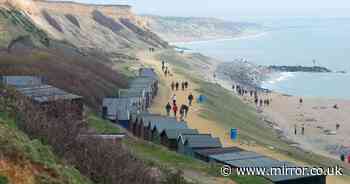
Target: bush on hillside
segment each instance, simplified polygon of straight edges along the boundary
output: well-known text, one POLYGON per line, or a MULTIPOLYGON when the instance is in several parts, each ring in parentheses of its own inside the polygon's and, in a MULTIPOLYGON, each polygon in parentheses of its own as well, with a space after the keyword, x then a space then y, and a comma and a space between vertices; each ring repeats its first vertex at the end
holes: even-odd
POLYGON ((0 176, 0 184, 8 184, 8 180, 7 177, 3 176, 0 176))

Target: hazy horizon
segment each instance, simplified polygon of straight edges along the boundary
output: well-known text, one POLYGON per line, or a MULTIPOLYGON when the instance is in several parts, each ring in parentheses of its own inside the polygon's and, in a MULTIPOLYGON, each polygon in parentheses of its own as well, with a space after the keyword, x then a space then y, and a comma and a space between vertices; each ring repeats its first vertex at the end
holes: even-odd
POLYGON ((306 1, 302 0, 296 0, 287 2, 278 0, 267 0, 263 1, 255 0, 238 1, 218 0, 193 0, 189 1, 181 0, 174 1, 154 0, 141 1, 131 0, 74 0, 78 2, 101 4, 126 4, 131 5, 137 14, 152 14, 166 16, 184 16, 207 17, 214 17, 232 19, 239 17, 319 17, 350 17, 350 1, 346 0, 333 0, 332 2, 323 0, 310 0, 306 1))

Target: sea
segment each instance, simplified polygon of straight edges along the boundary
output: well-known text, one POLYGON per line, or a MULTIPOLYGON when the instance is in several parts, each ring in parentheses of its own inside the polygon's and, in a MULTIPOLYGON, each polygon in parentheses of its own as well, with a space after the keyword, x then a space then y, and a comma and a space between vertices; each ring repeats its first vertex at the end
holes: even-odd
POLYGON ((272 74, 267 80, 262 83, 262 87, 286 94, 297 96, 317 97, 321 97, 343 99, 350 99, 350 18, 320 18, 295 17, 291 18, 283 18, 279 19, 275 18, 250 18, 249 21, 260 24, 263 28, 255 33, 230 39, 184 43, 173 43, 180 47, 191 49, 191 52, 199 52, 208 56, 216 58, 220 60, 229 62, 238 59, 242 59, 260 65, 294 65, 311 66, 315 65, 326 67, 335 72, 331 73, 288 73, 288 72, 272 74), (338 73, 335 71, 346 71, 346 73, 338 73))

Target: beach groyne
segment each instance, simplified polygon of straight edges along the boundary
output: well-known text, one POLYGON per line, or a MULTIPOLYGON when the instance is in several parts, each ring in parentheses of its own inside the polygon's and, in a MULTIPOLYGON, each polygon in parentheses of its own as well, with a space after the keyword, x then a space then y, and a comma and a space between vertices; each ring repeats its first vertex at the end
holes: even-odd
POLYGON ((279 72, 304 72, 321 73, 329 73, 333 71, 325 67, 317 66, 300 66, 302 65, 296 66, 290 66, 284 65, 280 66, 276 65, 271 65, 267 67, 268 69, 279 72))

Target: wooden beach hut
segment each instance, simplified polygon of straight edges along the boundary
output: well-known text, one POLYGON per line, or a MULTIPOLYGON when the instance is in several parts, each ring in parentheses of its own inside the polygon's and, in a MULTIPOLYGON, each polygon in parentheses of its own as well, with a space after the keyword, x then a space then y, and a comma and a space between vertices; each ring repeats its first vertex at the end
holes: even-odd
POLYGON ((24 86, 16 87, 16 90, 25 97, 31 100, 34 105, 43 110, 47 112, 48 118, 65 118, 68 114, 72 117, 69 117, 76 120, 83 120, 83 98, 77 95, 69 93, 65 91, 50 85, 37 85, 35 86, 24 86))
MULTIPOLYGON (((294 164, 290 163, 286 161, 279 161, 256 153, 247 151, 227 153, 216 155, 211 155, 210 158, 222 164, 230 166, 233 168, 264 168, 269 171, 273 168, 281 168, 279 169, 288 168, 301 168, 294 164)), ((261 176, 276 184, 326 184, 326 176, 314 176, 310 174, 310 170, 306 170, 306 172, 302 175, 296 173, 296 170, 292 170, 287 174, 278 173, 274 174, 268 174, 261 176)))
POLYGON ((131 116, 132 113, 137 113, 138 109, 138 104, 132 103, 132 100, 129 98, 106 98, 103 100, 102 113, 102 117, 109 120, 114 122, 118 122, 119 124, 125 128, 129 128, 129 123, 131 116))
POLYGON ((198 130, 194 129, 165 129, 160 135, 161 140, 161 144, 167 147, 171 150, 173 151, 177 151, 178 147, 178 139, 180 135, 185 134, 199 134, 198 130))
POLYGON ((236 147, 225 147, 223 148, 214 148, 206 149, 196 150, 195 153, 195 158, 199 159, 206 162, 216 162, 210 158, 210 156, 223 154, 228 153, 232 153, 244 151, 240 148, 236 147))
POLYGON ((209 134, 183 134, 179 136, 178 141, 178 151, 179 153, 193 157, 195 156, 195 152, 196 150, 214 148, 220 148, 223 146, 222 145, 219 138, 214 138, 209 134))
POLYGON ((11 75, 9 76, 0 76, 0 80, 1 84, 9 86, 18 87, 35 86, 43 85, 44 84, 44 80, 43 77, 35 76, 19 76, 11 75))

